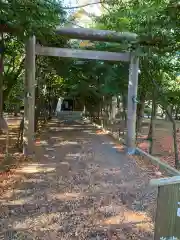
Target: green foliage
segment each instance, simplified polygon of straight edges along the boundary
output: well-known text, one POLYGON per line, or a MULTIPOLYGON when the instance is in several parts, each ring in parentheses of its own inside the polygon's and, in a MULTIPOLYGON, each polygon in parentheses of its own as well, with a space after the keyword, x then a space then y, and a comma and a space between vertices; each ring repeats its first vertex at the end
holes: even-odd
MULTIPOLYGON (((118 0, 108 4, 108 10, 104 12, 103 16, 96 18, 95 24, 94 28, 109 29, 119 31, 130 31, 138 34, 141 45, 137 46, 125 42, 122 44, 96 43, 88 49, 96 49, 102 51, 118 51, 116 52, 131 50, 135 47, 138 47, 138 51, 145 53, 140 59, 139 92, 139 96, 146 91, 145 100, 151 100, 153 88, 152 79, 155 79, 166 95, 169 103, 177 105, 180 98, 180 91, 178 82, 176 76, 179 71, 179 63, 177 55, 177 51, 180 37, 179 32, 179 5, 174 1, 166 1, 140 0, 124 1, 118 0)), ((78 97, 82 102, 88 104, 93 109, 98 108, 103 99, 108 102, 112 96, 123 95, 127 95, 128 81, 128 64, 122 63, 85 60, 82 61, 63 58, 43 57, 37 57, 37 80, 40 87, 39 92, 44 96, 43 89, 51 92, 52 96, 67 95, 74 97, 78 97)), ((62 9, 61 1, 53 0, 36 0, 32 1, 28 0, 23 2, 19 0, 11 1, 9 0, 0 2, 1 12, 0 21, 10 27, 14 29, 13 34, 4 34, 5 50, 5 56, 4 63, 5 67, 4 78, 4 100, 14 99, 20 94, 19 80, 22 84, 24 57, 24 38, 30 35, 35 34, 39 43, 43 45, 60 47, 64 45, 67 41, 53 33, 56 26, 60 25, 64 22, 66 16, 62 9)), ((79 41, 70 43, 72 47, 79 47, 79 41)))
POLYGON ((22 77, 23 76, 19 77, 17 82, 12 88, 7 99, 7 102, 10 104, 17 105, 15 104, 23 105, 24 93, 24 83, 22 77))
MULTIPOLYGON (((4 66, 3 83, 3 99, 5 102, 7 107, 13 106, 17 104, 21 105, 24 93, 23 83, 24 67, 25 54, 24 49, 26 38, 31 35, 35 34, 38 42, 43 45, 52 46, 60 46, 64 45, 65 41, 61 37, 54 34, 54 31, 56 27, 62 24, 65 20, 66 15, 62 8, 61 2, 56 0, 47 0, 49 1, 41 0, 29 0, 25 1, 17 0, 13 1, 9 0, 5 1, 4 0, 0 2, 1 15, 0 16, 0 29, 5 30, 6 33, 1 33, 1 44, 4 48, 3 57, 4 66)), ((48 82, 50 78, 54 81, 58 77, 51 73, 49 68, 47 68, 53 61, 48 58, 43 58, 44 63, 37 65, 37 78, 43 79, 44 83, 48 82), (43 72, 48 69, 50 73, 46 74, 46 78, 43 72)))
POLYGON ((4 88, 4 92, 3 96, 5 101, 8 97, 11 90, 16 84, 19 78, 21 77, 21 82, 22 81, 22 77, 24 65, 24 53, 23 44, 20 40, 19 42, 16 37, 13 37, 5 39, 6 49, 5 47, 4 60, 4 76, 3 80, 4 88))
POLYGON ((5 24, 8 28, 14 29, 15 34, 22 37, 34 34, 39 37, 50 32, 54 30, 56 26, 61 24, 64 20, 64 11, 63 13, 61 2, 56 0, 28 0, 24 1, 20 0, 13 0, 15 1, 8 0, 6 1, 4 0, 0 2, 1 15, 0 16, 0 23, 5 24))
POLYGON ((146 99, 152 99, 153 86, 152 81, 154 78, 158 83, 158 84, 163 90, 166 95, 169 102, 177 102, 179 98, 179 87, 176 81, 176 75, 179 70, 177 52, 179 45, 180 34, 178 30, 180 26, 180 14, 178 1, 151 1, 153 0, 146 1, 142 0, 140 1, 135 0, 127 2, 119 1, 114 5, 110 5, 107 12, 101 17, 97 21, 109 27, 109 29, 120 31, 129 31, 138 33, 141 44, 140 48, 145 54, 145 56, 140 58, 140 67, 141 73, 139 76, 139 95, 143 94, 146 90, 146 99))
MULTIPOLYGON (((179 23, 179 13, 175 5, 175 2, 162 0, 158 2, 150 0, 148 1, 138 1, 136 0, 125 2, 118 0, 109 5, 108 9, 103 16, 96 18, 95 28, 108 29, 119 31, 130 31, 138 34, 141 45, 137 48, 144 55, 140 59, 140 67, 141 73, 139 76, 139 96, 145 92, 145 99, 151 100, 153 89, 152 79, 156 80, 165 93, 169 102, 177 102, 179 93, 178 84, 176 84, 175 76, 179 70, 176 52, 179 46, 179 32, 177 26, 179 23)), ((60 94, 78 97, 84 102, 90 102, 93 108, 98 107, 103 98, 108 99, 113 96, 122 94, 127 96, 128 78, 128 64, 112 62, 92 61, 87 60, 83 61, 73 60, 65 60, 60 59, 53 61, 52 66, 62 78, 60 94)), ((132 50, 134 44, 125 43, 123 44, 97 43, 87 49, 94 49, 106 51, 123 51, 132 50)), ((72 42, 72 48, 75 43, 78 48, 78 42, 72 42)))
POLYGON ((90 101, 92 106, 99 105, 99 101, 101 101, 102 97, 118 95, 121 91, 126 89, 127 85, 127 82, 123 74, 125 71, 127 76, 128 72, 128 66, 124 64, 116 63, 112 62, 92 61, 91 60, 81 61, 75 60, 77 61, 72 61, 67 73, 63 76, 63 80, 61 88, 62 92, 67 95, 74 97, 79 97, 82 102, 86 102, 90 101))
POLYGON ((155 1, 151 0, 147 1, 143 0, 139 1, 140 0, 125 1, 117 0, 117 4, 110 4, 107 12, 101 17, 97 19, 98 23, 108 26, 108 29, 119 31, 129 31, 137 33, 139 35, 139 39, 142 44, 145 41, 149 44, 151 52, 153 46, 153 50, 163 51, 176 51, 179 47, 179 43, 180 35, 179 35, 180 17, 179 5, 177 5, 178 1, 165 1, 167 0, 155 1))
POLYGON ((151 108, 149 106, 147 109, 147 107, 144 109, 144 113, 148 115, 149 117, 151 113, 151 108))

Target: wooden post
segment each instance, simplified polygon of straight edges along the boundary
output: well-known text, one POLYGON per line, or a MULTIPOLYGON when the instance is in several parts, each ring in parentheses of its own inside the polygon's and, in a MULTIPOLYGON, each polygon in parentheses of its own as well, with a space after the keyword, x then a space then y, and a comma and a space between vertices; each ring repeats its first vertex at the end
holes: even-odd
POLYGON ((154 240, 179 240, 180 238, 180 184, 180 176, 177 176, 170 178, 154 179, 150 181, 150 185, 154 186, 158 186, 158 192, 157 207, 156 214, 155 227, 155 231, 154 240))
POLYGON ((137 100, 137 96, 138 82, 139 64, 139 58, 132 53, 130 62, 129 73, 128 95, 128 104, 127 123, 127 144, 128 152, 129 154, 133 154, 135 151, 135 145, 136 127, 136 118, 137 100))
POLYGON ((27 54, 28 50, 28 43, 26 43, 25 46, 25 54, 26 52, 25 61, 25 69, 24 86, 24 95, 25 93, 24 100, 24 120, 23 137, 23 153, 26 157, 28 154, 28 148, 27 150, 28 144, 28 96, 27 98, 28 94, 28 74, 27 70, 28 66, 28 61, 27 57, 28 58, 27 54))
POLYGON ((34 128, 35 108, 35 89, 36 85, 35 76, 35 47, 36 43, 35 36, 32 36, 34 37, 29 38, 26 44, 26 51, 25 72, 25 89, 24 110, 24 130, 23 153, 26 155, 33 155, 34 153, 34 136, 35 138, 34 132, 34 128))

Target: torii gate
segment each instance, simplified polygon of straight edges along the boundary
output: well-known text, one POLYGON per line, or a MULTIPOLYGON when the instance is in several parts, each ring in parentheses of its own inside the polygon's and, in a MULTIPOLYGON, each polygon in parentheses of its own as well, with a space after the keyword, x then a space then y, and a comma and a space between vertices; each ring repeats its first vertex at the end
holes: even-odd
MULTIPOLYGON (((25 93, 26 91, 24 106, 24 120, 25 124, 24 131, 25 154, 28 155, 34 154, 34 128, 35 106, 35 85, 36 87, 35 73, 36 69, 35 58, 36 55, 51 56, 62 57, 75 58, 88 59, 129 62, 129 73, 128 96, 128 103, 127 126, 127 145, 129 153, 133 154, 135 150, 136 114, 137 103, 136 102, 138 83, 139 59, 135 52, 125 52, 119 53, 103 51, 81 50, 77 49, 63 48, 48 47, 37 45, 35 35, 27 40, 26 49, 26 55, 25 78, 25 93)), ((133 42, 137 42, 138 34, 111 31, 80 28, 62 28, 56 30, 56 33, 69 38, 74 39, 78 39, 96 41, 120 42, 124 41, 133 42)))

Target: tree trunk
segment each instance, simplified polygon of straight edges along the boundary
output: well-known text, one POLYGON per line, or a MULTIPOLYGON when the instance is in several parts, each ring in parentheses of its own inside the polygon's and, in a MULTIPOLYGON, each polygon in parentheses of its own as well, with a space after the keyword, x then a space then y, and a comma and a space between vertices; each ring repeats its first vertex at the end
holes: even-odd
POLYGON ((171 105, 170 104, 167 108, 165 119, 166 121, 170 121, 168 120, 172 121, 169 119, 172 118, 173 106, 171 105), (167 112, 168 110, 168 114, 167 112), (170 116, 171 116, 171 117, 170 118, 170 116))
POLYGON ((99 101, 97 115, 97 119, 99 120, 100 119, 101 111, 101 101, 99 101))
POLYGON ((52 91, 51 83, 50 81, 49 86, 47 89, 48 91, 47 95, 48 105, 48 120, 50 120, 52 116, 52 95, 51 97, 52 91))
MULTIPOLYGON (((53 98, 52 109, 54 115, 55 113, 58 101, 58 99, 55 95, 53 98)), ((73 105, 73 111, 74 109, 74 103, 73 105)))
POLYGON ((0 72, 0 117, 4 116, 3 115, 3 74, 4 73, 0 72))
POLYGON ((121 131, 124 136, 125 134, 125 130, 127 126, 127 115, 126 111, 127 107, 127 98, 123 93, 122 98, 122 109, 123 107, 122 120, 123 120, 121 125, 119 129, 119 134, 121 131))
MULTIPOLYGON (((3 102, 4 104, 3 99, 3 53, 4 52, 0 53, 0 118, 3 118, 3 107, 4 106, 3 102)), ((0 45, 2 52, 4 47, 3 33, 1 33, 1 43, 0 45)), ((0 127, 0 134, 2 131, 2 127, 0 127)))
POLYGON ((123 113, 122 117, 125 122, 125 127, 127 124, 126 125, 127 122, 127 116, 126 112, 127 106, 127 97, 124 95, 122 95, 122 101, 123 113))
POLYGON ((117 107, 119 111, 120 105, 120 100, 119 96, 116 97, 117 101, 117 107))
POLYGON ((14 109, 14 117, 17 117, 18 115, 19 112, 20 114, 20 106, 17 102, 14 109))
POLYGON ((154 127, 154 121, 156 117, 156 109, 157 107, 155 95, 154 90, 153 93, 152 106, 151 117, 150 126, 148 135, 148 139, 150 143, 149 148, 149 153, 152 154, 153 154, 154 138, 154 132, 155 134, 154 127))
POLYGON ((24 125, 24 115, 20 123, 19 129, 17 142, 17 146, 20 152, 21 151, 23 150, 23 139, 24 125))
POLYGON ((137 133, 140 132, 141 132, 143 117, 144 117, 144 113, 145 105, 146 95, 145 91, 143 92, 141 92, 139 101, 140 101, 137 106, 137 122, 136 129, 137 133))
POLYGON ((176 106, 175 111, 175 120, 179 120, 178 114, 179 115, 180 106, 176 106))
POLYGON ((173 138, 174 151, 175 159, 175 168, 178 169, 180 168, 179 156, 178 152, 177 137, 176 123, 172 116, 171 111, 170 113, 168 107, 166 110, 165 108, 166 114, 171 122, 172 122, 173 138))
POLYGON ((180 168, 179 156, 178 152, 177 137, 176 131, 177 133, 176 128, 176 123, 172 117, 172 121, 173 133, 173 141, 174 147, 175 161, 175 168, 178 169, 180 168))
POLYGON ((1 33, 1 40, 0 47, 2 52, 0 54, 0 117, 4 116, 3 115, 3 59, 4 55, 3 52, 4 44, 3 33, 1 33))
POLYGON ((113 109, 112 102, 112 97, 109 101, 109 122, 111 125, 113 117, 112 116, 112 107, 113 109))

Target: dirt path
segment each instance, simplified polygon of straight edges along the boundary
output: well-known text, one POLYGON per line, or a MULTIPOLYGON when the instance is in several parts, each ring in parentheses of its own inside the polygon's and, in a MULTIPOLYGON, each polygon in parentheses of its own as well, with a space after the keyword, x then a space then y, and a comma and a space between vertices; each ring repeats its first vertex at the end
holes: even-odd
POLYGON ((12 190, 7 191, 0 199, 1 208, 0 211, 0 231, 2 239, 44 239, 57 239, 66 240, 75 239, 79 240, 108 239, 152 239, 153 226, 151 218, 148 214, 156 196, 156 192, 148 187, 149 178, 147 172, 143 172, 138 167, 133 159, 129 159, 115 148, 115 144, 109 136, 96 134, 96 129, 89 124, 82 124, 78 123, 70 124, 64 124, 53 120, 42 134, 40 142, 37 147, 36 152, 38 163, 31 163, 23 167, 19 170, 24 176, 22 181, 12 190))

